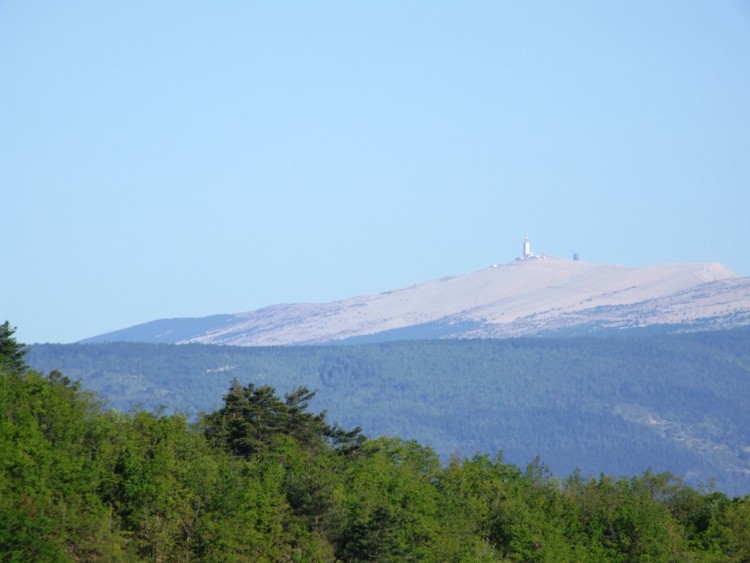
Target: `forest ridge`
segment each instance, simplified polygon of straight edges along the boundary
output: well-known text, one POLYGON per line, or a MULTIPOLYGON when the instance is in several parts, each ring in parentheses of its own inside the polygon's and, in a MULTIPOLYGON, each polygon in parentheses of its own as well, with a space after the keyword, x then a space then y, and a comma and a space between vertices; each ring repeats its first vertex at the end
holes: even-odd
POLYGON ((566 337, 408 341, 338 346, 247 347, 126 343, 32 346, 27 356, 30 366, 44 373, 58 368, 124 412, 136 407, 194 414, 220 408, 223 393, 234 377, 244 384, 271 385, 284 394, 301 385, 318 392, 311 404, 345 426, 361 426, 368 436, 397 436, 428 444, 445 462, 452 455, 467 456, 504 451, 506 460, 522 466, 539 454, 557 476, 579 469, 585 474, 637 475, 647 468, 677 473, 694 486, 713 482, 720 491, 741 496, 750 490, 750 327, 731 330, 682 334, 651 334, 640 330, 621 338, 566 337))
POLYGON ((0 549, 4 561, 67 560, 410 561, 511 561, 515 560, 608 561, 745 561, 750 555, 750 497, 730 498, 722 493, 694 489, 668 473, 646 472, 637 477, 553 477, 538 459, 523 470, 497 456, 455 457, 444 466, 430 447, 396 438, 367 439, 358 428, 347 430, 307 408, 314 394, 300 387, 280 398, 270 386, 232 382, 219 408, 191 425, 182 415, 138 410, 126 413, 103 409, 93 396, 58 370, 43 375, 26 367, 23 350, 7 322, 0 329, 0 549))

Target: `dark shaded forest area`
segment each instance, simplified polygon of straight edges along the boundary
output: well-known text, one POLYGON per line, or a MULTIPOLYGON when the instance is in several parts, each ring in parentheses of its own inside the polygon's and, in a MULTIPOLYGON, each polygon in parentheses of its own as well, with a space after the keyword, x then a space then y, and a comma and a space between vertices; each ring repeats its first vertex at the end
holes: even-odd
POLYGON ((0 558, 5 561, 74 560, 419 561, 686 561, 745 561, 750 555, 750 497, 731 498, 721 492, 699 491, 667 473, 646 472, 637 477, 553 477, 539 459, 522 469, 498 456, 455 457, 443 465, 432 448, 400 438, 367 439, 358 428, 348 430, 309 409, 313 394, 305 388, 295 388, 280 398, 271 386, 233 381, 218 408, 190 423, 183 415, 137 410, 125 413, 103 408, 96 398, 58 370, 43 375, 26 367, 24 353, 6 322, 0 341, 0 558))

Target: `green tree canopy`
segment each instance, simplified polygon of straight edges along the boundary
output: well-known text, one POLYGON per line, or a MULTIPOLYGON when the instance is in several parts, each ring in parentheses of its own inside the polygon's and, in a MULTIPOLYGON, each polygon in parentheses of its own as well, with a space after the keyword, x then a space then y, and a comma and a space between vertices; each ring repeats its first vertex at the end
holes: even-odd
MULTIPOLYGON (((331 561, 750 561, 750 497, 731 499, 721 493, 694 490, 670 474, 647 471, 639 477, 584 477, 578 474, 559 480, 536 458, 524 472, 501 457, 454 458, 445 467, 431 448, 409 440, 385 437, 366 440, 358 429, 347 431, 326 422, 325 414, 308 411, 314 394, 303 386, 280 399, 271 387, 232 383, 222 408, 194 424, 182 416, 141 410, 125 413, 102 409, 94 397, 56 370, 45 377, 17 362, 0 363, 0 561, 331 561)), ((6 322, 3 358, 22 358, 6 322)))
POLYGON ((302 448, 311 450, 324 449, 329 446, 346 451, 356 448, 365 441, 360 428, 349 431, 327 423, 325 412, 315 414, 308 411, 309 402, 316 395, 303 386, 285 395, 284 401, 277 397, 273 387, 250 384, 243 386, 235 378, 224 398, 224 404, 222 408, 205 416, 202 421, 207 438, 215 445, 241 457, 249 457, 257 454, 273 452, 282 448, 284 439, 290 439, 302 448))
POLYGON ((14 336, 16 329, 15 327, 11 327, 9 321, 6 320, 0 327, 0 366, 1 366, 16 372, 22 372, 29 368, 24 361, 24 356, 27 351, 24 345, 17 342, 14 336))

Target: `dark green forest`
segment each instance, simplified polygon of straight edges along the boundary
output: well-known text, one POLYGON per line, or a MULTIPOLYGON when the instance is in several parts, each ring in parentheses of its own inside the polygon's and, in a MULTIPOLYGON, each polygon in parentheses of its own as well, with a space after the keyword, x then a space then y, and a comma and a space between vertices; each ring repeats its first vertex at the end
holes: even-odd
POLYGON ((555 478, 539 458, 523 468, 505 461, 502 454, 453 457, 444 464, 432 448, 414 441, 391 437, 367 438, 359 428, 345 428, 310 408, 314 393, 298 386, 279 396, 271 385, 231 381, 216 409, 190 419, 183 414, 139 409, 124 412, 104 407, 97 397, 59 370, 43 374, 26 367, 23 347, 17 344, 7 322, 0 331, 0 559, 4 561, 191 561, 747 561, 750 556, 750 496, 732 498, 723 493, 691 487, 669 473, 646 471, 635 477, 585 476, 578 472, 555 478))
POLYGON ((234 377, 244 385, 272 386, 283 395, 302 385, 317 392, 310 405, 346 427, 360 426, 369 437, 396 436, 430 446, 445 464, 452 456, 467 457, 504 451, 506 461, 522 466, 540 455, 554 475, 567 475, 578 469, 584 474, 637 475, 648 469, 674 472, 693 486, 712 486, 730 495, 750 494, 750 329, 690 334, 652 334, 622 338, 551 337, 496 340, 409 341, 345 346, 244 347, 124 343, 32 346, 26 361, 43 374, 57 368, 123 412, 136 408, 152 411, 163 405, 168 413, 182 412, 193 422, 200 412, 221 408, 222 397, 234 377))

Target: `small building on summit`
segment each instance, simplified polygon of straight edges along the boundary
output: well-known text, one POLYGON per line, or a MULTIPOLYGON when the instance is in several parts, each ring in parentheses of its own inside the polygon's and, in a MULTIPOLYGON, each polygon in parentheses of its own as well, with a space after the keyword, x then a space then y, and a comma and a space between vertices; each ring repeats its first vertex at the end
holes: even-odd
POLYGON ((522 254, 521 259, 527 259, 533 256, 533 254, 531 251, 531 245, 528 236, 526 236, 525 239, 523 246, 523 250, 522 254))
POLYGON ((533 253, 531 249, 531 244, 527 235, 524 240, 522 254, 520 257, 516 258, 516 261, 521 261, 542 259, 546 257, 543 255, 538 255, 533 253))
MULTIPOLYGON (((513 261, 517 262, 531 260, 537 260, 546 258, 544 254, 540 255, 534 254, 531 249, 531 244, 527 235, 524 240, 522 254, 513 261)), ((491 267, 496 268, 500 266, 497 264, 492 264, 491 267)))

